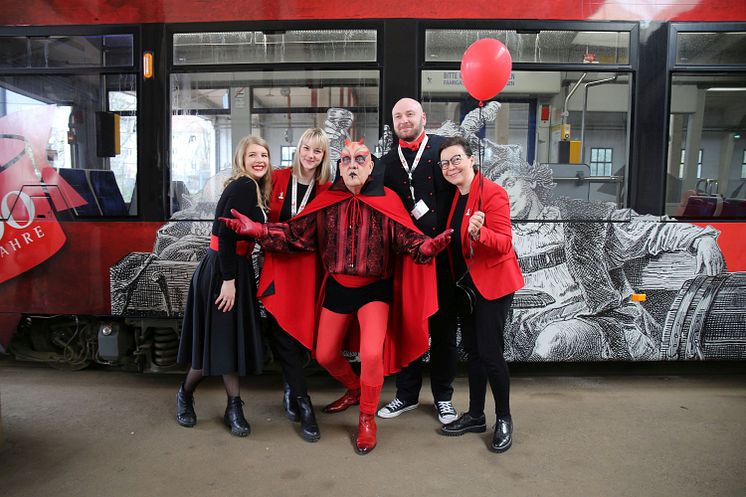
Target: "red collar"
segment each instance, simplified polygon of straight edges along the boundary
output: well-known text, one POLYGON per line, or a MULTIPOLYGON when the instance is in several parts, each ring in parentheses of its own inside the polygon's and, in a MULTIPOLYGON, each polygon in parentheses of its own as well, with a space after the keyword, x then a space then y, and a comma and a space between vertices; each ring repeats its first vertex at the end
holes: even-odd
POLYGON ((407 142, 399 138, 399 144, 402 148, 406 148, 414 151, 418 150, 426 134, 424 130, 417 139, 411 142, 407 142))

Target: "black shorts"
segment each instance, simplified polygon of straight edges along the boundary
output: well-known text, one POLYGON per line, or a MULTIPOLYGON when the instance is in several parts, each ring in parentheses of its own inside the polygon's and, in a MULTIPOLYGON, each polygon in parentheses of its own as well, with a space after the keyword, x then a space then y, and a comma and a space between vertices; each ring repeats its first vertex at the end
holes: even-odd
POLYGON ((333 312, 341 314, 349 314, 356 311, 366 304, 376 301, 387 303, 391 303, 393 295, 393 280, 390 278, 381 280, 361 287, 355 288, 346 287, 337 282, 331 275, 327 277, 323 307, 333 312))

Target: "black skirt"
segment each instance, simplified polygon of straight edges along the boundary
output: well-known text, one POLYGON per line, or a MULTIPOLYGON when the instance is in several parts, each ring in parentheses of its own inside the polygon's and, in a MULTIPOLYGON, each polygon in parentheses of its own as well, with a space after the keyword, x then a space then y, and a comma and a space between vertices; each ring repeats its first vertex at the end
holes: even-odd
POLYGON ((206 377, 232 373, 244 375, 261 373, 263 364, 263 347, 257 302, 255 296, 255 280, 253 266, 250 259, 237 255, 236 296, 234 308, 229 312, 220 311, 214 303, 220 293, 222 282, 217 252, 211 249, 202 260, 193 274, 184 316, 178 356, 177 360, 180 364, 189 365, 194 369, 201 369, 206 377))

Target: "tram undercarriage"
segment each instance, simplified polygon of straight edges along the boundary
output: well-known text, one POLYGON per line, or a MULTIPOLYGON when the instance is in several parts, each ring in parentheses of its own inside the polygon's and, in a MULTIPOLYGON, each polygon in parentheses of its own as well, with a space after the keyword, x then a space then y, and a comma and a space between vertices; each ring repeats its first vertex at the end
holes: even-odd
POLYGON ((182 371, 182 367, 176 364, 181 323, 175 319, 149 319, 135 318, 111 319, 86 316, 64 315, 47 316, 27 315, 22 320, 11 341, 9 351, 18 360, 45 363, 55 368, 67 370, 79 370, 95 364, 115 367, 127 371, 160 373, 171 371, 182 371))

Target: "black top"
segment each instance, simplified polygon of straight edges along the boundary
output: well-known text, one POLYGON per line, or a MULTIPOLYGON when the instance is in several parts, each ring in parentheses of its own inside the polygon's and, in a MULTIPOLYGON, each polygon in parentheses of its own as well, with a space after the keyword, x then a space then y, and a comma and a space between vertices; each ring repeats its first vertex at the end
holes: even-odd
MULTIPOLYGON (((414 224, 425 234, 433 237, 445 230, 452 199, 455 192, 455 187, 446 181, 438 164, 439 160, 439 150, 444 138, 437 135, 428 135, 428 140, 418 165, 413 174, 413 185, 416 198, 412 200, 408 175, 401 163, 398 152, 398 140, 389 152, 380 159, 379 163, 383 172, 385 186, 393 190, 401 199, 407 211, 411 212, 417 200, 422 199, 428 207, 430 211, 417 220, 413 219, 414 224)), ((417 152, 404 148, 402 152, 405 159, 411 167, 417 152)), ((378 170, 373 174, 382 174, 378 170)))
POLYGON ((452 237, 451 247, 451 251, 453 259, 454 276, 457 280, 466 272, 467 268, 466 262, 463 255, 463 248, 460 233, 464 218, 465 209, 468 198, 468 194, 459 196, 451 221, 450 228, 454 229, 454 233, 452 237))
MULTIPOLYGON (((282 206, 279 218, 279 222, 284 222, 293 217, 291 212, 292 204, 292 175, 290 180, 288 183, 287 190, 285 193, 285 200, 282 206)), ((297 206, 298 208, 309 186, 304 184, 298 183, 297 186, 297 206)), ((315 197, 316 193, 315 188, 309 195, 308 203, 315 197)))
POLYGON ((264 223, 267 219, 258 204, 257 191, 257 183, 249 177, 240 177, 227 185, 217 204, 215 218, 212 228, 212 234, 218 237, 218 250, 219 262, 222 278, 226 280, 234 279, 236 275, 236 241, 241 240, 250 241, 250 238, 240 236, 231 230, 223 223, 218 221, 218 217, 231 217, 231 209, 235 209, 255 221, 264 223))

